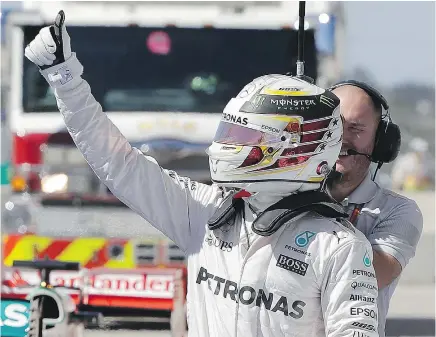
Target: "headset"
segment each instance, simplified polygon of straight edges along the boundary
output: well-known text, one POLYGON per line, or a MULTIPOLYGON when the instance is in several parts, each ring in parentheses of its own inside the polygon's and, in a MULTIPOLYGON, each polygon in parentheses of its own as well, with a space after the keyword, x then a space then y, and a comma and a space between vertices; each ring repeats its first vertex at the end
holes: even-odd
POLYGON ((357 87, 365 91, 371 98, 376 106, 380 106, 385 110, 385 114, 382 113, 381 119, 378 125, 375 138, 374 148, 372 152, 368 157, 373 163, 378 163, 378 169, 385 163, 389 163, 395 160, 399 153, 401 145, 401 132, 399 126, 392 121, 389 110, 389 106, 386 100, 381 93, 371 86, 363 82, 352 80, 347 80, 337 83, 328 89, 331 91, 342 86, 349 85, 357 87))

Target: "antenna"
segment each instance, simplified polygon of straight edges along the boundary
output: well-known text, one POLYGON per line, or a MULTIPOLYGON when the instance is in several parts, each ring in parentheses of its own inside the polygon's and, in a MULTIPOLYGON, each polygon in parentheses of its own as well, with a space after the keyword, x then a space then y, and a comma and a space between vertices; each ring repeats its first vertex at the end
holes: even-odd
POLYGON ((299 1, 299 17, 298 40, 298 53, 297 66, 296 77, 304 80, 313 84, 314 80, 309 77, 304 75, 304 49, 305 27, 305 13, 306 1, 299 1))
POLYGON ((304 75, 304 37, 305 15, 305 1, 299 1, 299 18, 298 39, 298 49, 297 70, 297 76, 299 77, 304 75))

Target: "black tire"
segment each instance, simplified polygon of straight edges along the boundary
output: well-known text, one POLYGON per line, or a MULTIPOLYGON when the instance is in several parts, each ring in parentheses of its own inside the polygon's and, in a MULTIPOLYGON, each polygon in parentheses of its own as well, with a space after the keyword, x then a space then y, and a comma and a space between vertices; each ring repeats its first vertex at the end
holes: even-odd
POLYGON ((37 298, 33 299, 30 306, 29 323, 29 330, 27 336, 28 337, 42 337, 43 323, 43 304, 44 300, 42 296, 37 298))

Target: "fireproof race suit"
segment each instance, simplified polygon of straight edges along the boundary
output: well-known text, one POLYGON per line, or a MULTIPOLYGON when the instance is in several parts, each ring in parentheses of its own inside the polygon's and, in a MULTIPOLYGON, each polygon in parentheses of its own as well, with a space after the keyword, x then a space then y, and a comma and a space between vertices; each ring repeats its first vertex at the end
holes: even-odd
POLYGON ((198 183, 161 168, 156 161, 132 147, 103 111, 100 105, 91 94, 90 85, 80 77, 83 70, 74 53, 66 62, 41 71, 48 82, 54 87, 58 105, 72 138, 96 174, 119 199, 171 239, 186 253, 188 260, 188 319, 190 336, 329 336, 370 337, 377 336, 377 284, 372 263, 372 248, 362 233, 311 212, 300 214, 269 236, 258 236, 250 230, 257 212, 278 201, 280 197, 258 195, 246 199, 243 214, 234 222, 212 231, 206 224, 228 193, 215 185, 210 186, 198 183))

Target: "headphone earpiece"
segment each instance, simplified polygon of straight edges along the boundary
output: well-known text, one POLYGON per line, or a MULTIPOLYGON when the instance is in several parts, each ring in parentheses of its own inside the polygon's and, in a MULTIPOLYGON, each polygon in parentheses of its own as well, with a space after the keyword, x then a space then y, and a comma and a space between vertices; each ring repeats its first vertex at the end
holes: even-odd
POLYGON ((389 105, 383 95, 374 88, 363 82, 352 80, 348 80, 337 83, 328 89, 331 91, 342 86, 349 85, 357 87, 365 91, 369 95, 376 105, 380 105, 386 112, 386 116, 381 118, 376 133, 374 147, 371 157, 371 161, 377 163, 389 163, 396 159, 399 153, 401 145, 401 134, 399 126, 392 122, 389 111, 389 105))
POLYGON ((373 151, 371 155, 372 161, 378 163, 380 162, 385 163, 389 163, 395 160, 399 153, 401 145, 401 134, 399 126, 390 121, 382 120, 379 123, 376 133, 375 143, 373 151))

